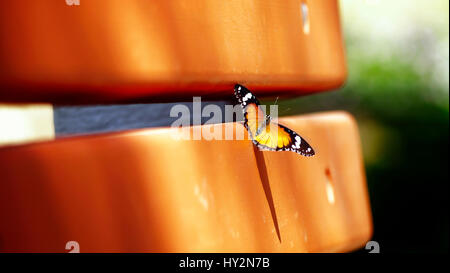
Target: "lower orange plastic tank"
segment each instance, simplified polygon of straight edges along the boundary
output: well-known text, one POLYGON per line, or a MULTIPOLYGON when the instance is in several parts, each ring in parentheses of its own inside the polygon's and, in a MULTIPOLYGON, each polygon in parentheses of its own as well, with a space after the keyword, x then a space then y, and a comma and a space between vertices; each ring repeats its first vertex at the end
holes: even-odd
MULTIPOLYGON (((302 134, 316 150, 316 156, 307 158, 291 152, 261 152, 248 140, 173 140, 178 133, 174 128, 146 129, 103 135, 71 138, 0 149, 0 252, 66 252, 66 242, 77 241, 81 252, 331 252, 350 251, 362 246, 371 238, 372 222, 357 128, 352 116, 341 112, 327 113, 281 118, 279 122, 302 134)), ((202 125, 202 130, 230 126, 234 131, 243 124, 202 125)))

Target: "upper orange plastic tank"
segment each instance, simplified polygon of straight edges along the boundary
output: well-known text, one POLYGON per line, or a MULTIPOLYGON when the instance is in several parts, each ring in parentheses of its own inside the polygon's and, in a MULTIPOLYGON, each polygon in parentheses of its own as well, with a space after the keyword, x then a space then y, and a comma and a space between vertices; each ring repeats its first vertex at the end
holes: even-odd
POLYGON ((239 0, 222 1, 200 0, 186 1, 182 0, 164 1, 130 0, 97 0, 81 1, 79 6, 68 6, 64 0, 15 0, 0 2, 0 101, 45 101, 65 103, 102 102, 144 99, 154 101, 191 99, 193 95, 228 98, 234 84, 241 83, 248 86, 260 96, 272 94, 283 95, 295 95, 336 88, 345 81, 346 69, 337 0, 318 0, 310 1, 288 0, 279 1, 239 0), (306 6, 307 14, 302 14, 302 3, 306 6), (308 23, 306 32, 303 25, 308 23))

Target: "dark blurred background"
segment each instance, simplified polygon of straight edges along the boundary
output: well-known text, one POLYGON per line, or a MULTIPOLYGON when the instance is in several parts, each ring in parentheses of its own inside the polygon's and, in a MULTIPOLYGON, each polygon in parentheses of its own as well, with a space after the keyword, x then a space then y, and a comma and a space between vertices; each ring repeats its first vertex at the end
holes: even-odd
POLYGON ((430 1, 422 0, 409 1, 397 0, 348 1, 342 0, 341 5, 341 15, 346 44, 348 67, 348 80, 344 87, 338 90, 280 102, 280 116, 286 108, 284 115, 330 110, 346 110, 355 116, 359 124, 374 221, 374 240, 380 243, 380 252, 449 252, 448 175, 449 93, 449 2, 437 0, 430 1))

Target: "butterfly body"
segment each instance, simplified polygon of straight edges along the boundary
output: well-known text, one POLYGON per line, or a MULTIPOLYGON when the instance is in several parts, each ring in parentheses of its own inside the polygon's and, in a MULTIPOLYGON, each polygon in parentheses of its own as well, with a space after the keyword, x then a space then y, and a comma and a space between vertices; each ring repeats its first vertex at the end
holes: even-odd
POLYGON ((244 115, 244 125, 248 132, 253 142, 260 150, 279 151, 292 151, 305 156, 313 156, 315 153, 311 146, 299 135, 290 129, 280 124, 275 123, 269 115, 266 115, 260 106, 258 99, 245 87, 237 84, 234 89, 236 98, 242 107, 244 115))

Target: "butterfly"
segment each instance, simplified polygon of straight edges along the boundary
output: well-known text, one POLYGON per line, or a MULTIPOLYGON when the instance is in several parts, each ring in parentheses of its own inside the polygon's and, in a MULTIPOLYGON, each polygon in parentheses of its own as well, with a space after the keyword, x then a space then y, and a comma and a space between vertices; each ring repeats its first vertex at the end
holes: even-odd
POLYGON ((292 151, 304 156, 313 156, 315 153, 312 147, 300 135, 288 128, 280 124, 271 121, 272 118, 264 113, 257 98, 244 86, 236 84, 234 88, 234 93, 236 98, 242 107, 244 116, 244 125, 247 130, 248 131, 253 143, 261 150, 278 151, 292 151))

